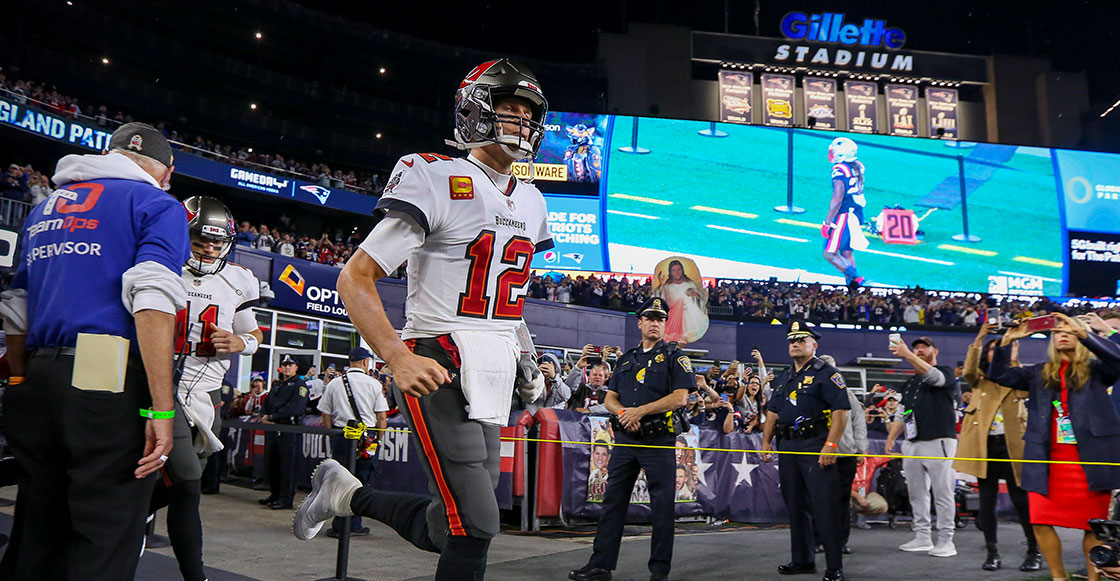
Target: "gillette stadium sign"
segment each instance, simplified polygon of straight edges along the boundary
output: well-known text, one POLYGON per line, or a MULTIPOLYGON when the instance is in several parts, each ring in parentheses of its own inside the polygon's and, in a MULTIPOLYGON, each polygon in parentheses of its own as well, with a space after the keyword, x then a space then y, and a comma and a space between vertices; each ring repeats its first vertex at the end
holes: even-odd
POLYGON ((912 73, 914 68, 914 55, 894 52, 905 46, 906 34, 902 29, 888 26, 886 20, 866 19, 856 22, 849 22, 842 13, 809 14, 795 10, 787 14, 781 19, 780 28, 781 34, 788 40, 835 45, 828 47, 792 44, 781 44, 777 48, 772 59, 778 63, 806 66, 828 66, 843 68, 889 71, 893 73, 912 73))

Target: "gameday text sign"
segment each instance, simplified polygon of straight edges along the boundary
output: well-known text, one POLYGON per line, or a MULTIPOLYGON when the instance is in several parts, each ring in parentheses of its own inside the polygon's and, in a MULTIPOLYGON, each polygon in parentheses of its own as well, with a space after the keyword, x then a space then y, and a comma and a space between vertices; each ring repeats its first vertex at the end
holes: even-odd
POLYGON ((910 85, 897 85, 887 84, 885 88, 887 99, 889 130, 890 135, 907 136, 918 136, 917 123, 917 100, 918 90, 916 86, 910 85))
POLYGON ((816 129, 834 130, 838 128, 837 103, 837 83, 836 79, 826 78, 806 77, 803 81, 803 88, 807 126, 816 129))
POLYGON ((931 88, 926 89, 927 106, 930 122, 930 136, 935 138, 958 139, 958 121, 959 97, 957 89, 945 88, 931 88))
POLYGON ((850 81, 844 81, 844 88, 848 119, 848 129, 853 132, 872 134, 878 131, 878 110, 877 106, 878 90, 878 85, 872 82, 850 81))
POLYGON ((794 118, 793 103, 793 97, 795 90, 795 78, 790 75, 761 74, 764 109, 764 123, 768 125, 787 127, 792 127, 794 118))
POLYGON ((720 122, 747 124, 753 123, 753 106, 752 102, 753 86, 753 73, 729 70, 719 70, 720 122))

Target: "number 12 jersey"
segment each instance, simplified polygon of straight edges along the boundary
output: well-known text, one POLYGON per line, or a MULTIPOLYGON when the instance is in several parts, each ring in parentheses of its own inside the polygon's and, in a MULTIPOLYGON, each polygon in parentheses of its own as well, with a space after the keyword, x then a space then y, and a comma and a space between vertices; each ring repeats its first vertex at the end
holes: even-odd
POLYGON ((553 247, 544 198, 535 186, 498 173, 472 158, 453 158, 435 154, 413 154, 400 158, 377 206, 388 214, 360 246, 389 274, 407 260, 408 290, 404 338, 430 337, 461 330, 513 332, 520 323, 529 281, 532 255, 553 247))

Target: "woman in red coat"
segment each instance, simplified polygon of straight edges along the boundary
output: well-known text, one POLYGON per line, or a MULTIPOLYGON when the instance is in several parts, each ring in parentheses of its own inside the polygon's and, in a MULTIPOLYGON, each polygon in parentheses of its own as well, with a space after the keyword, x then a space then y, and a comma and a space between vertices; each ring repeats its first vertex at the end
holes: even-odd
POLYGON ((1120 466, 1083 466, 1075 462, 1120 462, 1120 416, 1110 401, 1107 389, 1120 379, 1120 345, 1089 333, 1082 323, 1057 312, 1058 325, 1052 332, 1048 353, 1050 359, 1044 364, 1015 368, 1009 367, 1011 342, 1030 335, 1025 324, 1008 331, 993 358, 990 375, 996 383, 1029 393, 1029 417, 1024 439, 1024 458, 1028 460, 1050 460, 1074 462, 1067 464, 1027 463, 1022 468, 1022 487, 1029 492, 1030 518, 1041 550, 1056 581, 1068 578, 1061 560, 1061 542, 1053 526, 1084 529, 1083 547, 1091 581, 1099 580, 1099 575, 1087 559, 1089 549, 1099 543, 1089 530, 1088 519, 1107 517, 1111 489, 1120 488, 1120 466))

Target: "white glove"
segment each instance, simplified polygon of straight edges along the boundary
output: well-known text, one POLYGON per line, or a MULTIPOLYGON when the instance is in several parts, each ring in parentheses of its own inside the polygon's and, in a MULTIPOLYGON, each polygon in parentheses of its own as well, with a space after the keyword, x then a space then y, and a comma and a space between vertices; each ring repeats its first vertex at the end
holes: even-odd
POLYGON ((517 391, 523 402, 527 404, 535 402, 543 394, 545 387, 545 380, 543 374, 539 371, 534 357, 528 353, 523 353, 518 363, 515 385, 517 391))

